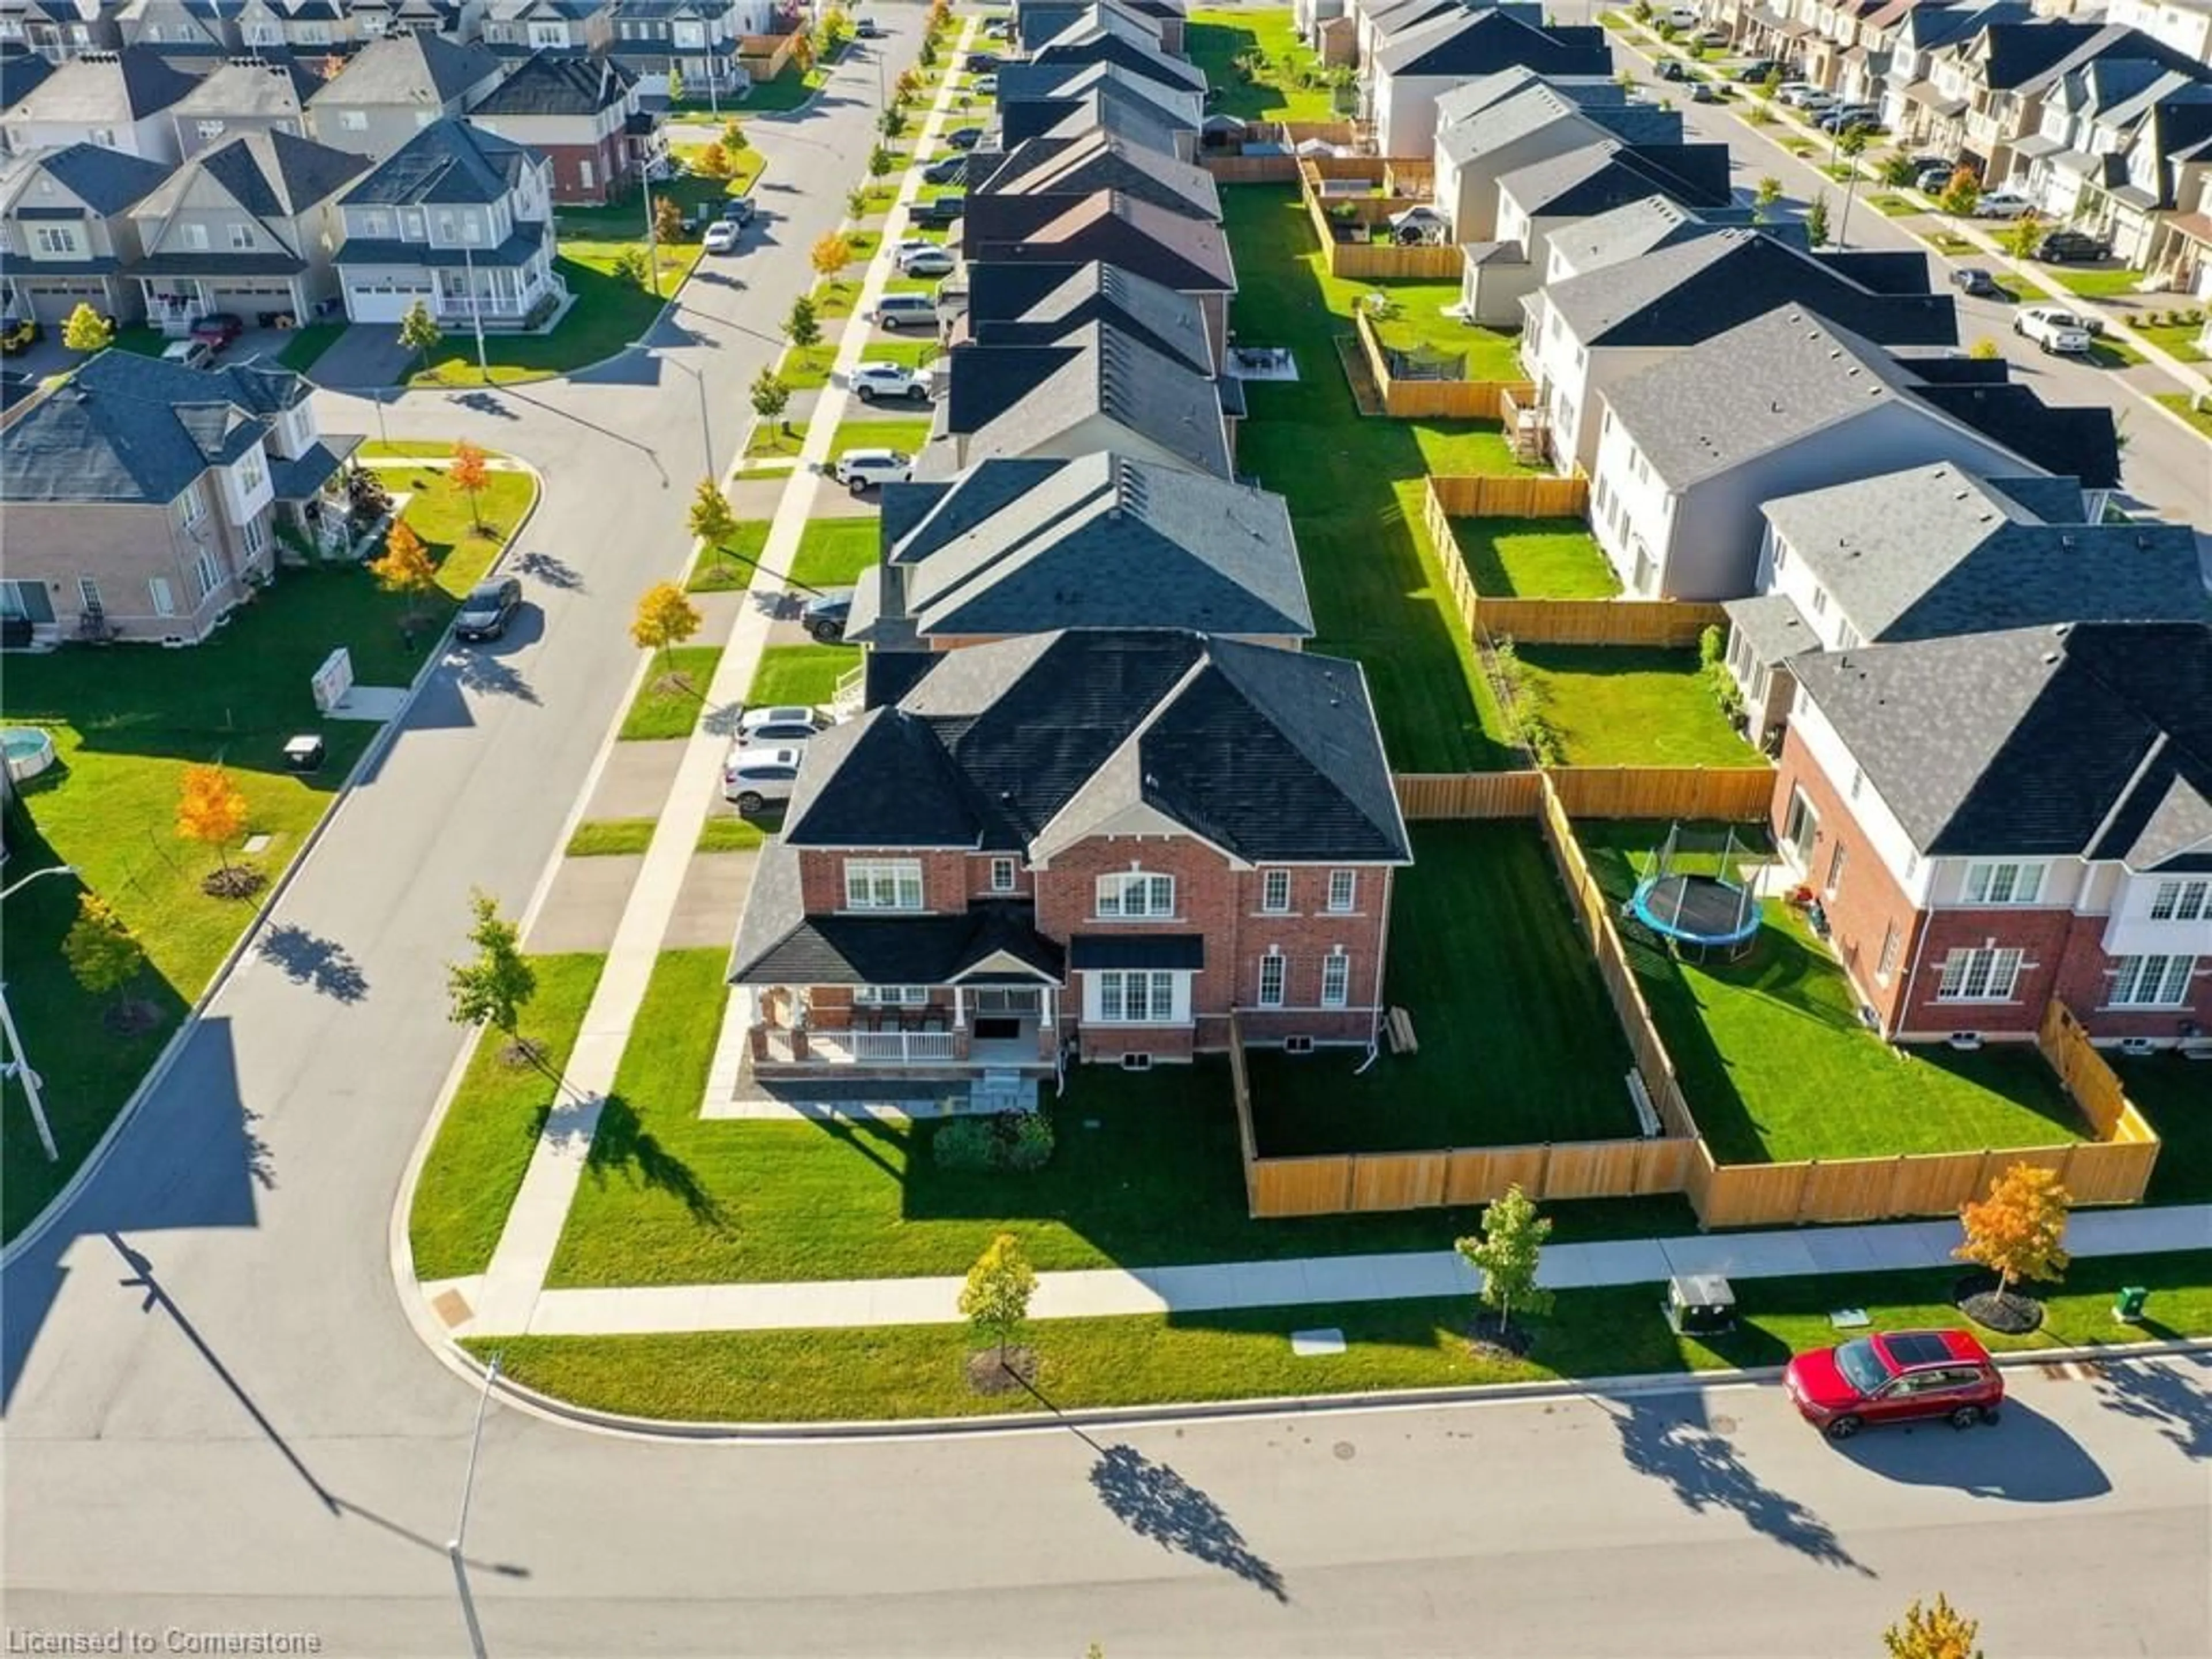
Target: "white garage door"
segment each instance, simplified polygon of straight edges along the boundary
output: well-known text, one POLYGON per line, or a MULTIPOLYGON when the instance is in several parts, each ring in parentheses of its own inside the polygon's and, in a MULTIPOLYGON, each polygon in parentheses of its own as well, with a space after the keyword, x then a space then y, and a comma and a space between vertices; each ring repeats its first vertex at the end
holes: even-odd
POLYGON ((348 311, 352 320, 358 323, 398 323, 417 298, 428 301, 433 291, 428 280, 418 283, 407 279, 380 278, 354 281, 348 285, 348 311))

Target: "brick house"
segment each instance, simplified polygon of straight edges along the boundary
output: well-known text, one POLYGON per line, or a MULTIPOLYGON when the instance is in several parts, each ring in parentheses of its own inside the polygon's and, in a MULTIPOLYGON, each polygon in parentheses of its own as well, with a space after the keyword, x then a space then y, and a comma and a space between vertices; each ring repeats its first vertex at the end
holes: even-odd
POLYGON ((2197 1043, 2212 1024, 2212 624, 2069 623, 1816 653, 1792 660, 1800 689, 1779 763, 1771 821, 1785 860, 1820 899, 1835 949, 1875 1027, 1893 1042, 1933 1041, 1966 1031, 1992 1040, 2032 1039, 2052 997, 2063 998, 2096 1040, 2197 1043))
POLYGON ((640 109, 637 76, 610 58, 539 54, 521 62, 470 112, 471 125, 543 153, 551 163, 552 196, 556 203, 598 205, 629 194, 657 146, 654 121, 640 109))
POLYGON ((197 644, 274 574, 280 526, 312 537, 356 438, 325 438, 316 425, 307 380, 269 362, 250 361, 206 371, 113 349, 94 356, 53 391, 30 404, 0 432, 0 477, 4 477, 9 536, 7 580, 0 584, 0 617, 40 643, 81 636, 175 644, 197 644))
POLYGON ((1368 1045, 1377 1026, 1393 875, 1412 855, 1360 667, 1353 662, 1170 631, 1066 631, 983 644, 940 656, 904 696, 819 735, 808 748, 783 830, 761 854, 729 970, 755 1069, 768 1073, 866 1066, 903 1075, 944 1067, 1054 1073, 1068 1058, 1140 1066, 1225 1048, 1234 1009, 1251 1041, 1368 1045))

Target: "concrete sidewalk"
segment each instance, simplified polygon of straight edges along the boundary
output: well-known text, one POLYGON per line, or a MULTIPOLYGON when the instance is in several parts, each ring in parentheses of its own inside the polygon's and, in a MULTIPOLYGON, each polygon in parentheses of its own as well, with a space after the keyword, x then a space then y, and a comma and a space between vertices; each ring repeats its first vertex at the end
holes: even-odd
MULTIPOLYGON (((492 1324, 489 1307, 455 1334, 641 1334, 699 1331, 958 1323, 959 1277, 543 1291, 523 1326, 492 1324)), ((1478 1277, 1454 1250, 1040 1273, 1031 1316, 1046 1320, 1474 1295, 1478 1277)), ((1658 1283, 1675 1274, 1712 1272, 1742 1279, 1949 1267, 1960 1232, 1955 1221, 1940 1220, 1849 1227, 1559 1244, 1544 1251, 1541 1282, 1556 1289, 1658 1283)), ((2212 1205, 2081 1212, 2070 1219, 2065 1244, 2075 1256, 2093 1257, 2212 1249, 2212 1205)), ((432 1297, 455 1288, 473 1305, 472 1281, 424 1285, 432 1297)))

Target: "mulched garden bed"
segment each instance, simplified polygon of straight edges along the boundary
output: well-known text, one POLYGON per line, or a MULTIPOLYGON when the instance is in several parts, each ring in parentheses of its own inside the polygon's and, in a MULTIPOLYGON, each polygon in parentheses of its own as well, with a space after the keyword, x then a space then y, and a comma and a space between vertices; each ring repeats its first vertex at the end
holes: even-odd
POLYGON ((1007 1349, 1002 1364, 1000 1352, 994 1347, 969 1354, 966 1364, 967 1380, 971 1389, 981 1395, 994 1397, 1032 1389, 1037 1370, 1037 1357, 1034 1349, 1025 1346, 1016 1346, 1007 1349))
POLYGON ((2042 1302, 2017 1290, 2003 1292, 1995 1274, 1981 1273, 1964 1276, 1954 1287, 1954 1304, 1973 1322, 1987 1329, 2008 1335, 2023 1335, 2040 1328, 2046 1312, 2042 1302))

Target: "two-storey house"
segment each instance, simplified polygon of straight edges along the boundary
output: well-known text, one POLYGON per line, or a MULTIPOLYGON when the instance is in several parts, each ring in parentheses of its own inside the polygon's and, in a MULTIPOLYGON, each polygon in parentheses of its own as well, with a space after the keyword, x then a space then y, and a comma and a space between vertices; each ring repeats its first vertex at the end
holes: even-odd
POLYGON ((1969 105, 1966 95, 1940 93, 1934 79, 1938 60, 1955 45, 1989 24, 2026 22, 2036 15, 2027 0, 1960 0, 1955 4, 1922 3, 1913 7, 1896 22, 1880 91, 1881 118, 1902 149, 1926 149, 1938 123, 1957 120, 1969 105))
POLYGON ((118 19, 124 0, 0 0, 1 29, 0 42, 22 44, 55 64, 86 53, 117 52, 124 43, 118 19))
POLYGON ((179 62, 223 58, 238 54, 244 46, 238 19, 239 0, 130 0, 117 15, 125 47, 145 46, 179 62))
POLYGON ((9 580, 0 583, 0 615, 29 623, 41 640, 87 637, 184 645, 199 642, 275 573, 277 526, 286 522, 311 535, 343 455, 361 440, 326 438, 319 431, 304 378, 258 359, 206 371, 113 349, 98 355, 0 429, 0 474, 8 480, 9 580))
POLYGON ((460 44, 433 33, 402 30, 368 43, 311 98, 307 109, 314 137, 324 143, 385 160, 436 121, 459 116, 491 91, 509 67, 501 58, 472 44, 460 44))
POLYGON ((1588 79, 1553 81, 1517 67, 1480 78, 1437 98, 1432 203, 1449 222, 1455 242, 1479 246, 1497 243, 1497 183, 1502 176, 1521 167, 1613 138, 1636 144, 1676 144, 1683 137, 1680 114, 1659 105, 1630 101, 1616 82, 1588 79))
POLYGON ((1013 41, 1025 52, 1034 51, 1094 11, 1103 9, 1146 28, 1162 50, 1171 56, 1183 56, 1188 9, 1182 0, 1018 0, 1014 9, 1013 41))
POLYGON ((641 93, 652 97, 665 94, 672 66, 679 71, 687 97, 705 97, 712 109, 723 99, 742 95, 750 79, 739 63, 740 44, 745 36, 771 33, 775 17, 770 0, 616 0, 610 54, 638 77, 641 93))
POLYGON ((132 210, 143 254, 131 271, 144 290, 146 315, 155 327, 180 337, 194 319, 210 312, 233 312, 250 324, 303 323, 319 314, 337 295, 333 257, 343 234, 337 200, 372 165, 368 157, 278 131, 243 135, 192 157, 132 210))
POLYGON ((570 302, 566 285, 553 268, 557 243, 551 209, 551 167, 544 156, 463 121, 442 120, 423 130, 342 198, 343 241, 334 255, 348 316, 352 322, 396 323, 418 299, 442 325, 508 331, 550 326, 570 302))
POLYGON ((2130 265, 2180 274, 2171 268, 2186 260, 2187 251, 2170 221, 2176 210, 2199 199, 2205 179, 2212 177, 2212 83, 2197 83, 2153 105, 2135 134, 2118 170, 2086 183, 2080 206, 2081 218, 2112 241, 2116 256, 2130 265))
POLYGON ((2068 72, 2049 88, 2040 106, 2038 129, 2017 140, 2007 187, 2029 197, 2042 215, 2063 223, 2074 221, 2082 211, 2084 190, 2093 181, 2117 180, 2124 174, 2124 156, 2148 112, 2160 100, 2185 91, 2200 77, 2154 60, 2108 55, 2068 72))
POLYGON ((520 63, 471 111, 470 123, 480 131, 494 133, 545 155, 550 164, 554 199, 563 204, 600 204, 629 193, 659 153, 658 120, 641 108, 635 75, 611 58, 539 52, 520 63))
POLYGON ((169 177, 170 166, 81 143, 29 157, 0 182, 0 223, 4 223, 6 259, 2 263, 7 315, 58 325, 82 303, 125 323, 140 315, 139 289, 126 273, 142 251, 131 210, 169 177))
POLYGON ((2212 615, 2192 530, 2184 524, 2087 522, 2085 493, 2074 477, 1986 478, 1946 463, 1862 479, 1767 501, 1754 598, 1729 601, 1728 668, 1744 697, 1753 740, 1770 741, 1785 718, 1796 687, 1789 660, 1802 653, 2068 621, 2203 620, 2212 615))
POLYGON ((539 53, 574 54, 605 52, 614 40, 615 0, 488 0, 478 21, 478 42, 487 50, 511 60, 539 53))
POLYGON ((1593 26, 1546 25, 1517 8, 1454 8, 1390 38, 1364 70, 1362 118, 1370 127, 1379 155, 1428 159, 1436 147, 1437 99, 1469 80, 1518 66, 1548 76, 1608 78, 1613 70, 1603 30, 1593 26))
POLYGON ((1799 690, 1779 763, 1772 821, 1784 856, 1820 897, 1835 948, 1875 1026, 1893 1041, 2032 1039, 2051 999, 2063 999, 2095 1039, 2200 1043, 2212 1016, 2212 627, 2173 623, 2058 624, 1815 653, 1794 664, 1799 690))
POLYGON ((2112 0, 2104 9, 2106 21, 2136 30, 2199 64, 2212 64, 2212 0, 2112 0))
POLYGON ((343 0, 241 0, 236 20, 244 52, 269 59, 289 53, 311 63, 355 51, 363 38, 356 15, 343 0))
POLYGON ((177 70, 149 49, 140 47, 109 53, 83 53, 70 58, 0 118, 0 133, 9 151, 21 155, 41 149, 88 143, 151 161, 173 162, 179 158, 177 134, 167 112, 198 84, 193 77, 177 70))
POLYGON ((1050 1074, 1068 1058, 1139 1067, 1226 1048, 1234 1011, 1249 1042, 1372 1045, 1379 1025, 1393 873, 1412 858, 1360 665, 1351 661, 1179 632, 1065 631, 941 653, 905 695, 817 736, 809 746, 782 830, 761 853, 732 957, 738 1014, 757 1071, 994 1067, 1050 1074))
POLYGON ((238 137, 256 133, 282 132, 299 139, 309 136, 305 105, 322 83, 313 72, 295 58, 283 55, 275 60, 238 59, 219 64, 169 110, 169 118, 175 128, 179 155, 188 157, 238 137))

